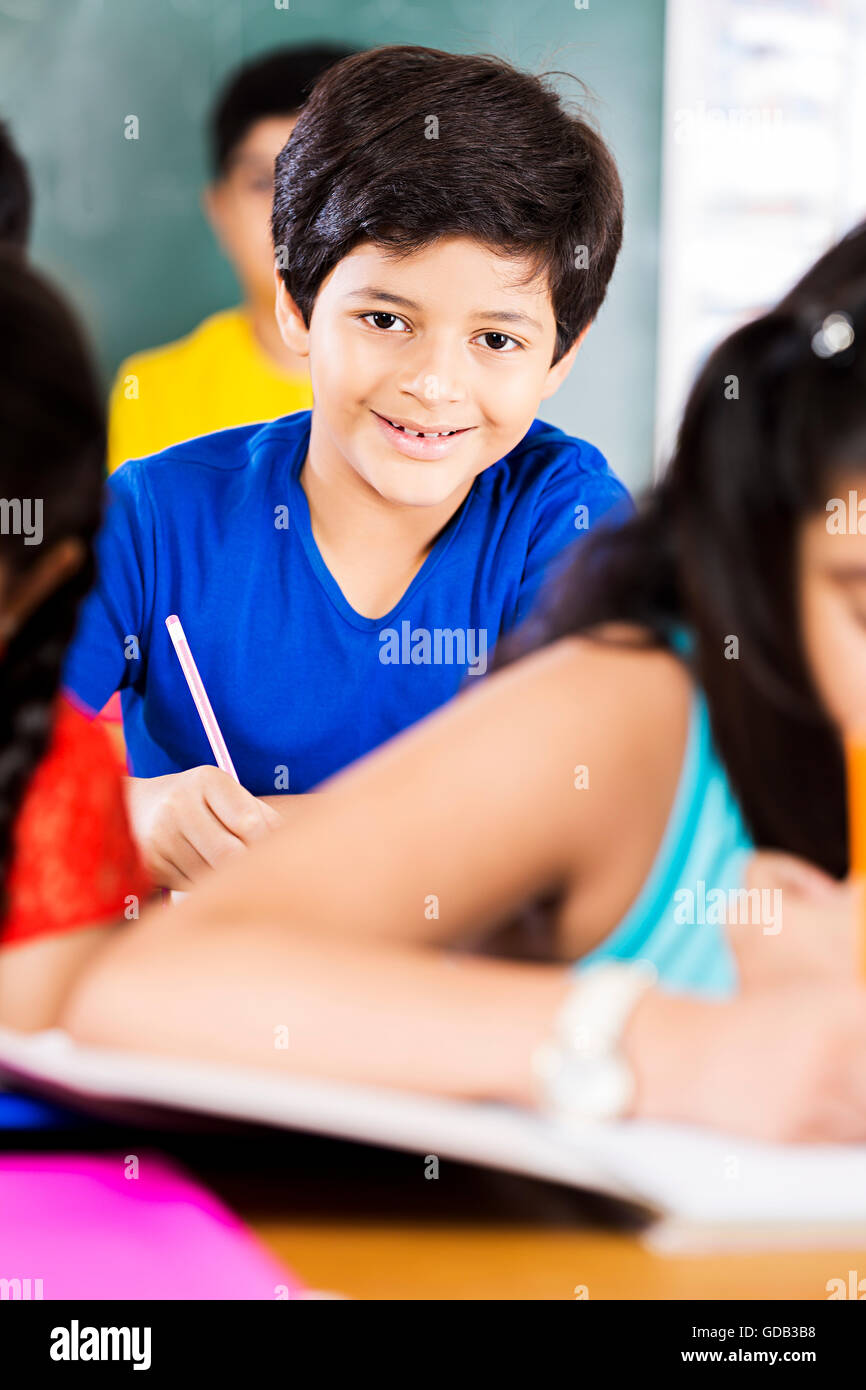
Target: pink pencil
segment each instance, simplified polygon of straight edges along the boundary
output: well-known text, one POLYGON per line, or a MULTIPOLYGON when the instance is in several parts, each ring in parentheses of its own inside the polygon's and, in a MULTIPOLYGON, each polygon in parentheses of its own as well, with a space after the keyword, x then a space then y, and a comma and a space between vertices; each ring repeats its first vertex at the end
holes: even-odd
POLYGON ((240 782, 213 711, 180 621, 177 615, 170 615, 165 622, 194 702, 218 767, 240 782))

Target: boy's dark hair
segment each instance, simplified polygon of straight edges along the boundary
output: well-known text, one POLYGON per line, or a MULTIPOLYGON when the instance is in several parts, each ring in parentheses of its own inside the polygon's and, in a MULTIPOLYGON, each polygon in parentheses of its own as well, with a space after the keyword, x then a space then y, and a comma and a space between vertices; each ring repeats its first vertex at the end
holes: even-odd
POLYGON ((568 112, 551 86, 495 57, 460 55, 417 46, 385 46, 353 56, 330 69, 317 84, 277 162, 272 226, 274 245, 282 251, 284 284, 308 324, 319 286, 332 268, 365 238, 399 253, 413 251, 451 234, 469 236, 507 254, 530 256, 535 271, 547 274, 558 329, 553 361, 559 360, 600 308, 621 246, 623 214, 622 188, 614 160, 599 134, 579 115, 568 112))
POLYGON ((357 52, 356 48, 326 43, 276 49, 235 71, 220 92, 212 112, 210 123, 211 158, 214 175, 218 178, 225 174, 232 155, 251 127, 260 120, 293 113, 299 111, 312 88, 325 71, 339 61, 357 52))
POLYGON ((25 249, 29 237, 32 202, 31 187, 26 165, 12 142, 6 122, 0 121, 0 244, 25 249))

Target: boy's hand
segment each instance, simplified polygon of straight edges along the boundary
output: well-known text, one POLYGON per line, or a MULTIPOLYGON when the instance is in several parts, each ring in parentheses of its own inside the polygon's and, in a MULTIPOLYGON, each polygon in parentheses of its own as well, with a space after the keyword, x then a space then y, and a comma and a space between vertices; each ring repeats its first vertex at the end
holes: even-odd
POLYGON ((132 829, 148 872, 157 884, 171 889, 186 890, 211 867, 261 839, 282 820, 279 814, 217 767, 205 765, 180 773, 151 778, 128 778, 127 783, 127 803, 132 829))
POLYGON ((727 933, 736 957, 742 988, 748 990, 830 978, 853 980, 856 976, 858 923, 862 909, 859 890, 849 881, 840 883, 805 861, 784 853, 760 851, 752 856, 747 867, 744 887, 761 893, 761 919, 728 924, 727 933))

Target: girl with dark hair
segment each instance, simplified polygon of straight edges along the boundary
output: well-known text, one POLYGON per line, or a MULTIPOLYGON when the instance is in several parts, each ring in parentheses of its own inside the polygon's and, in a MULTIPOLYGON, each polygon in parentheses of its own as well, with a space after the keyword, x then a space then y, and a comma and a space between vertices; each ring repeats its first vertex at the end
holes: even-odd
POLYGON ((617 533, 589 538, 587 559, 573 568, 545 610, 501 649, 499 665, 536 646, 613 622, 634 624, 648 646, 677 650, 677 629, 689 633, 689 663, 708 706, 714 742, 755 843, 799 854, 838 878, 848 868, 841 731, 866 726, 866 690, 851 693, 853 703, 841 708, 834 679, 850 663, 844 651, 834 653, 835 673, 815 628, 832 596, 855 607, 859 531, 843 546, 830 501, 848 479, 855 491, 862 485, 856 473, 866 465, 866 222, 823 257, 773 311, 738 330, 713 352, 690 394, 671 467, 634 519, 617 533), (823 550, 839 592, 823 593, 802 563, 823 550))
POLYGON ((103 733, 58 696, 62 660, 74 628, 78 606, 94 578, 93 539, 99 523, 104 462, 104 426, 99 387, 78 328, 56 293, 14 254, 0 254, 0 586, 0 1024, 33 1028, 52 1021, 71 976, 106 933, 98 924, 118 918, 148 890, 127 830, 119 770, 103 733))
POLYGON ((302 1073, 538 1106, 558 1122, 633 1115, 708 1124, 764 1138, 866 1140, 866 992, 855 976, 853 890, 837 880, 847 872, 842 740, 862 726, 866 701, 866 526, 856 502, 866 469, 866 224, 831 251, 776 309, 733 334, 707 361, 690 396, 670 471, 632 522, 591 538, 540 613, 511 646, 514 663, 327 784, 296 820, 211 877, 170 918, 145 920, 110 943, 69 999, 62 1021, 79 1040, 208 1057, 302 1073), (520 961, 506 929, 527 906, 533 910, 520 961), (273 1029, 288 1023, 290 1049, 273 1048, 273 1029))

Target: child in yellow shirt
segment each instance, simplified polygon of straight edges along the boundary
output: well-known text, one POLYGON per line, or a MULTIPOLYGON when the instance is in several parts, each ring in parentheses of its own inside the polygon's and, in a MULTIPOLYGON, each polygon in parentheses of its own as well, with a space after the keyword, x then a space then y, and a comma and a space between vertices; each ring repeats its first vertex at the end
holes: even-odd
POLYGON ((312 395, 306 362, 285 348, 274 317, 273 252, 270 235, 274 161, 291 132, 307 94, 323 71, 354 50, 330 45, 313 45, 278 50, 242 68, 232 77, 217 101, 211 120, 211 141, 214 178, 204 195, 205 211, 243 289, 243 304, 208 317, 187 336, 169 345, 134 354, 120 365, 110 396, 108 468, 111 473, 127 459, 149 455, 180 441, 220 429, 267 420, 312 406, 312 395))

